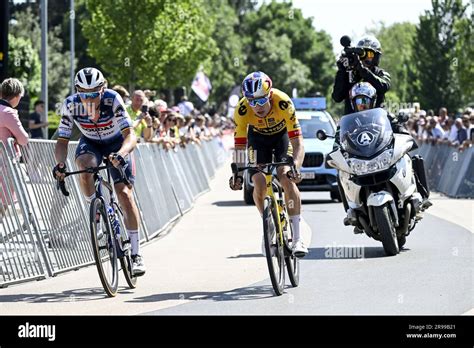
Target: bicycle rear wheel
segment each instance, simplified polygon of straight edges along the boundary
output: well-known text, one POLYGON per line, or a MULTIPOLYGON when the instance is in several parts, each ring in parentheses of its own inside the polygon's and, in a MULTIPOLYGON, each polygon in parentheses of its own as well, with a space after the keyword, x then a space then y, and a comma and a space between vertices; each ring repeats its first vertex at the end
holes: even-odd
POLYGON ((90 208, 90 227, 93 252, 97 268, 102 285, 105 291, 109 297, 113 297, 116 295, 118 287, 118 271, 117 252, 115 242, 115 237, 113 234, 106 208, 103 200, 99 198, 95 198, 92 202, 90 208), (103 233, 101 234, 100 239, 98 238, 97 231, 101 228, 103 233))
POLYGON ((285 269, 284 271, 285 260, 283 247, 278 232, 278 224, 276 208, 273 201, 270 197, 266 197, 264 202, 263 223, 263 227, 265 250, 270 277, 274 291, 279 296, 283 294, 285 282, 285 269))

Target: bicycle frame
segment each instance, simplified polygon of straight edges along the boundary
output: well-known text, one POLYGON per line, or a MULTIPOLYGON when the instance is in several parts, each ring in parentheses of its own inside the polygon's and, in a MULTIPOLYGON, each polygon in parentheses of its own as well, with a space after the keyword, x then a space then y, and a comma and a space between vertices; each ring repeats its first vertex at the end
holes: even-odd
MULTIPOLYGON (((270 171, 269 173, 265 173, 266 185, 267 188, 266 195, 270 197, 273 203, 276 207, 278 216, 277 220, 278 226, 277 225, 278 230, 278 234, 280 239, 280 241, 283 245, 283 227, 281 221, 281 215, 283 212, 283 207, 279 204, 273 185, 276 180, 274 176, 270 171)), ((278 186, 279 199, 283 199, 282 195, 281 188, 282 187, 278 186)), ((275 185, 279 185, 279 182, 278 184, 275 185)))

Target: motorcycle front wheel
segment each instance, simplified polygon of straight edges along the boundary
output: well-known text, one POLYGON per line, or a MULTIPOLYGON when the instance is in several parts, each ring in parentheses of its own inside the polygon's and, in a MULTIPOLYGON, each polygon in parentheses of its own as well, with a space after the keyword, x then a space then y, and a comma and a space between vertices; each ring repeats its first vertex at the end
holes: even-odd
POLYGON ((385 253, 389 256, 396 256, 399 252, 399 247, 397 238, 396 231, 389 209, 388 203, 384 205, 379 207, 374 207, 374 212, 375 218, 378 228, 385 253))

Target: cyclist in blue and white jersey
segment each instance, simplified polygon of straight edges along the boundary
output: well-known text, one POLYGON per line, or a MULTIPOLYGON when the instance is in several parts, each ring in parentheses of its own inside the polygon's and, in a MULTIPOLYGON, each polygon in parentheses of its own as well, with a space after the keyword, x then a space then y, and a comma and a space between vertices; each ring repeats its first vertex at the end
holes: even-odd
MULTIPOLYGON (((139 212, 134 200, 132 190, 135 178, 135 163, 132 151, 136 148, 137 140, 132 127, 132 121, 125 108, 124 102, 118 93, 110 89, 105 88, 106 81, 102 73, 96 68, 83 68, 75 75, 75 85, 77 93, 66 98, 62 104, 61 113, 62 118, 58 130, 58 138, 55 150, 56 164, 52 172, 56 178, 63 180, 66 169, 66 162, 69 140, 74 122, 82 133, 75 155, 75 162, 80 170, 100 165, 106 156, 115 167, 123 166, 126 179, 122 178, 119 171, 113 167, 111 171, 115 188, 120 205, 124 211, 125 225, 130 238, 133 263, 132 272, 134 276, 142 276, 145 272, 145 265, 139 251, 139 212)), ((93 174, 84 173, 79 176, 81 189, 87 201, 91 202, 95 197, 93 174)), ((151 130, 151 126, 146 130, 151 130)))

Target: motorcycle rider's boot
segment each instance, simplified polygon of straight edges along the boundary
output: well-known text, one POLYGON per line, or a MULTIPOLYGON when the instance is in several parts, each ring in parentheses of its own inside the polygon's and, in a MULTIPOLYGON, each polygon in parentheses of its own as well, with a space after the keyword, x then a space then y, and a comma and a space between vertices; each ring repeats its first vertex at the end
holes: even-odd
POLYGON ((357 226, 355 226, 353 232, 355 234, 361 234, 365 232, 357 226))

